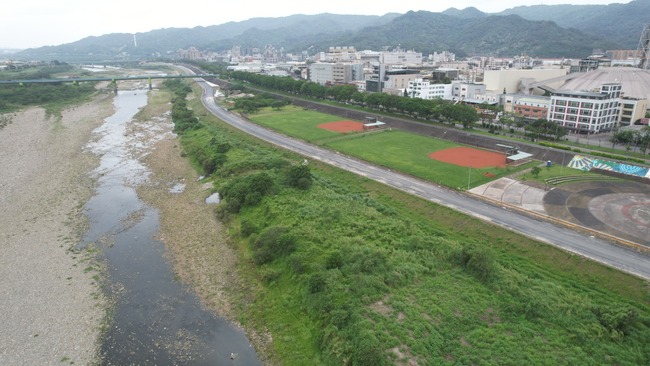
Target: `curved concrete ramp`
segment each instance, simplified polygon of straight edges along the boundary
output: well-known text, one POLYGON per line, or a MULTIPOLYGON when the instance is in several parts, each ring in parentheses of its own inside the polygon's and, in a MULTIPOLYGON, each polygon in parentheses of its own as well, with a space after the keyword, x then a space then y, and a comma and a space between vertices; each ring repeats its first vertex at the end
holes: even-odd
POLYGON ((493 200, 524 208, 524 209, 542 214, 546 214, 544 207, 544 197, 547 192, 543 189, 537 188, 511 178, 501 178, 478 187, 471 189, 470 192, 493 200))

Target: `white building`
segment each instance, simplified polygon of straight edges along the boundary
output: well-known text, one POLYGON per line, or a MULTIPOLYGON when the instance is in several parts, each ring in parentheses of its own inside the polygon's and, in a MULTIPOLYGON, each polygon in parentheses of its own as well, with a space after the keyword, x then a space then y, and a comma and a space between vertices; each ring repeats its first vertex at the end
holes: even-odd
POLYGON ((407 90, 407 95, 412 98, 417 98, 430 100, 438 98, 447 99, 451 99, 452 95, 452 84, 433 84, 426 80, 422 79, 417 79, 409 82, 407 90))
POLYGON ((474 99, 479 98, 477 97, 486 94, 486 85, 484 84, 470 82, 454 81, 452 84, 452 98, 457 100, 474 99))
POLYGON ((409 50, 410 51, 405 51, 398 49, 393 51, 387 52, 382 52, 380 60, 381 63, 387 65, 417 66, 421 66, 423 62, 422 53, 409 50))
POLYGON ((560 89, 552 94, 548 111, 547 120, 560 124, 572 132, 589 133, 593 133, 610 131, 618 124, 620 116, 620 101, 622 85, 619 83, 608 83, 601 85, 600 92, 561 91, 560 89))
POLYGON ((434 52, 435 53, 429 55, 429 60, 434 63, 447 62, 454 62, 455 60, 456 55, 453 53, 448 51, 444 51, 440 53, 434 52))

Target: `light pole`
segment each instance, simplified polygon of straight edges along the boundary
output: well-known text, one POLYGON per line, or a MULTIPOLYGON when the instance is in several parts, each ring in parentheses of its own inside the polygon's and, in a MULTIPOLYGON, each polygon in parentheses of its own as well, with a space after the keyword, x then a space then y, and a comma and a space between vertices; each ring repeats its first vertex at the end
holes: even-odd
POLYGON ((468 175, 468 183, 467 190, 471 189, 470 188, 471 178, 471 171, 472 167, 470 165, 468 175))

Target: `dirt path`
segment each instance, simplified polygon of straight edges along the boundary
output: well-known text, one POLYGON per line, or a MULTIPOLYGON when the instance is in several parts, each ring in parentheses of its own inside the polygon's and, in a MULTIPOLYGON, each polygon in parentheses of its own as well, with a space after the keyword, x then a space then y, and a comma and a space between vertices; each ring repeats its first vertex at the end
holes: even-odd
POLYGON ((112 113, 111 100, 104 95, 93 102, 65 110, 59 118, 47 117, 42 108, 31 108, 24 111, 2 116, 7 123, 0 131, 0 315, 0 365, 57 365, 73 363, 81 365, 92 363, 96 358, 100 328, 105 318, 104 299, 97 282, 100 278, 99 266, 90 259, 87 253, 76 253, 73 249, 80 240, 85 223, 81 210, 85 202, 93 193, 93 183, 87 174, 96 164, 96 157, 82 152, 93 129, 112 113))

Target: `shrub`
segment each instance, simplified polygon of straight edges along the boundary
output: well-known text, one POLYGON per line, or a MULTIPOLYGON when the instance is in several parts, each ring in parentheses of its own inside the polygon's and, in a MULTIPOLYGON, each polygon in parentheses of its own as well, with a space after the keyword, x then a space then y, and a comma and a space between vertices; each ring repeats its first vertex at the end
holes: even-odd
POLYGON ((481 281, 489 281, 495 274, 496 266, 496 262, 492 253, 485 245, 465 244, 460 250, 458 257, 460 263, 464 268, 478 277, 481 281))
POLYGON ((289 229, 285 227, 276 226, 270 227, 263 231, 252 244, 253 258, 254 262, 258 265, 271 262, 278 258, 294 251, 296 246, 295 242, 295 238, 291 233, 289 229))
POLYGON ((313 274, 309 277, 308 282, 308 286, 307 286, 309 293, 314 294, 325 290, 327 283, 327 276, 324 272, 320 271, 313 274))
POLYGON ((601 325, 611 332, 617 333, 619 332, 624 335, 628 333, 630 328, 634 325, 638 318, 638 312, 636 309, 625 306, 612 306, 596 307, 591 310, 593 311, 601 325))
POLYGON ((238 177, 227 183, 220 192, 225 200, 229 212, 237 213, 243 205, 255 205, 259 203, 265 194, 271 191, 274 182, 271 176, 265 172, 260 172, 238 177))
POLYGON ((310 169, 308 165, 294 165, 289 168, 286 177, 288 186, 295 188, 306 190, 311 186, 313 179, 310 169))
POLYGON ((350 358, 351 365, 367 366, 380 366, 386 364, 386 357, 379 341, 373 336, 369 334, 360 336, 358 341, 355 346, 350 358))
POLYGON ((254 223, 247 219, 243 219, 240 224, 240 231, 243 236, 246 237, 250 236, 252 234, 257 232, 258 230, 257 226, 254 223))

